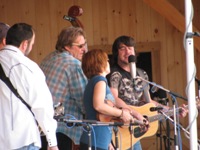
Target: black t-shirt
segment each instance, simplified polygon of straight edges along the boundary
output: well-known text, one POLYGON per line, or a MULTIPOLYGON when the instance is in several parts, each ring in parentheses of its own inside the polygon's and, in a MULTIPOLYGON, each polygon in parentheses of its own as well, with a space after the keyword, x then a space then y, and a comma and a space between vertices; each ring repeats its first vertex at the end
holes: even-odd
MULTIPOLYGON (((118 97, 122 99, 126 104, 136 106, 141 106, 148 102, 145 101, 143 97, 144 89, 148 87, 148 86, 149 85, 140 79, 136 79, 133 84, 133 81, 131 75, 131 73, 123 69, 118 65, 117 65, 113 67, 112 66, 110 74, 107 76, 108 84, 110 87, 119 89, 118 90, 118 97)), ((147 73, 143 70, 139 68, 137 68, 137 76, 140 76, 146 80, 148 80, 148 76, 147 73)))

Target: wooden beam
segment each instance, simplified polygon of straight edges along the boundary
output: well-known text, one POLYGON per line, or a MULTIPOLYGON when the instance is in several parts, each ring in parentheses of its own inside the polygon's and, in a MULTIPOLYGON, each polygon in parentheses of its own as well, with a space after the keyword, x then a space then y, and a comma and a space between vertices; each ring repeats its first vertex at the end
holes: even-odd
MULTIPOLYGON (((175 28, 184 34, 185 32, 185 18, 173 5, 168 2, 168 0, 143 0, 143 1, 156 11, 162 16, 168 20, 175 28)), ((195 48, 197 48, 200 52, 200 38, 194 38, 194 44, 195 48)), ((198 31, 196 27, 194 25, 193 27, 193 31, 198 31)))
MULTIPOLYGON (((136 43, 136 46, 135 46, 137 53, 142 52, 148 52, 156 50, 160 50, 161 48, 160 42, 140 42, 136 43)), ((89 50, 96 49, 101 49, 106 51, 108 55, 109 54, 112 54, 112 45, 95 45, 91 46, 88 46, 89 50)))

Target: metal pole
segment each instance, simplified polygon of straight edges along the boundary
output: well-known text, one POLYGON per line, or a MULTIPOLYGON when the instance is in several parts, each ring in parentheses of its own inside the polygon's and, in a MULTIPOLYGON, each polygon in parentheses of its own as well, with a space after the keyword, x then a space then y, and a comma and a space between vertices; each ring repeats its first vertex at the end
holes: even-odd
MULTIPOLYGON (((193 74, 194 74, 195 67, 194 62, 194 52, 193 37, 191 36, 186 36, 185 42, 186 54, 187 79, 188 87, 188 97, 189 115, 189 121, 190 125, 192 123, 190 130, 190 149, 193 150, 197 150, 197 123, 196 121, 194 108, 196 108, 195 93, 195 78, 193 74)), ((192 33, 192 22, 190 18, 192 13, 192 5, 191 0, 185 0, 185 9, 186 25, 187 33, 185 34, 192 33)))

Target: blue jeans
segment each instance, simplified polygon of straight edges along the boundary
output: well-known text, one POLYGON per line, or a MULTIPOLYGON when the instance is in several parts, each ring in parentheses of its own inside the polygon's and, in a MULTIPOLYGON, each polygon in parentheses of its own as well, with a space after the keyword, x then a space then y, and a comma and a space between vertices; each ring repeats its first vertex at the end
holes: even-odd
POLYGON ((22 147, 18 149, 14 149, 17 150, 39 150, 39 147, 35 146, 34 145, 33 143, 27 146, 22 147))
MULTIPOLYGON (((133 150, 142 150, 141 144, 139 140, 138 142, 135 143, 133 147, 133 150)), ((130 150, 132 150, 132 148, 127 149, 130 150)))

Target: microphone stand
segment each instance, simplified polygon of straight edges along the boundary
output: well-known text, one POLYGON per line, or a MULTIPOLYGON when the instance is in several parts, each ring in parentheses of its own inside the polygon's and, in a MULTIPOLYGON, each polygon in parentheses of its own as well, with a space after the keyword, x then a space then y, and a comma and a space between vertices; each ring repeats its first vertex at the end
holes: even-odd
MULTIPOLYGON (((178 124, 176 124, 177 129, 178 127, 182 130, 188 135, 190 136, 190 132, 183 127, 182 125, 178 124)), ((159 113, 161 113, 163 115, 174 124, 174 120, 164 113, 165 112, 159 111, 159 113)), ((197 143, 199 143, 200 145, 200 139, 197 139, 197 143)))
MULTIPOLYGON (((162 137, 164 140, 164 149, 166 150, 170 150, 171 140, 173 140, 170 136, 170 128, 169 121, 167 118, 166 123, 166 132, 165 134, 167 135, 163 135, 162 130, 162 122, 160 119, 159 124, 159 133, 157 133, 157 137, 161 138, 160 139, 160 150, 162 150, 162 137)), ((168 98, 164 100, 158 100, 158 102, 164 105, 169 106, 168 104, 169 102, 168 98)), ((159 114, 159 111, 158 112, 159 114)))
POLYGON ((72 120, 66 119, 62 117, 61 118, 59 117, 55 117, 55 119, 59 122, 65 122, 67 125, 67 123, 72 124, 70 123, 75 123, 76 126, 84 126, 84 130, 85 128, 88 132, 89 143, 88 144, 88 150, 92 150, 92 143, 91 130, 91 126, 113 126, 114 128, 115 133, 116 133, 115 137, 116 143, 115 142, 116 146, 116 150, 119 150, 118 138, 117 131, 118 133, 118 128, 116 127, 121 126, 137 126, 143 124, 141 121, 135 120, 134 119, 134 123, 130 122, 131 123, 115 122, 102 122, 94 120, 72 120))
POLYGON ((160 139, 160 150, 162 150, 162 127, 161 129, 162 125, 161 121, 159 121, 159 130, 160 130, 158 134, 157 132, 157 137, 161 138, 160 139))
POLYGON ((141 79, 141 80, 146 82, 152 85, 157 87, 157 88, 161 89, 174 96, 182 99, 186 101, 187 101, 187 98, 184 97, 176 93, 164 88, 164 87, 161 86, 147 80, 146 80, 139 76, 137 76, 136 79, 139 78, 137 79, 141 79))
MULTIPOLYGON (((170 150, 171 141, 170 130, 169 120, 167 118, 166 122, 167 130, 167 147, 168 145, 167 149, 170 150)), ((168 98, 166 104, 168 106, 170 105, 168 104, 169 102, 168 98)))
POLYGON ((175 150, 178 150, 178 143, 177 130, 176 128, 177 124, 176 119, 177 115, 176 112, 176 108, 175 104, 176 98, 174 97, 178 97, 186 101, 187 101, 187 99, 178 94, 171 91, 162 87, 162 86, 156 84, 144 79, 141 77, 137 76, 136 78, 141 79, 143 81, 144 81, 165 91, 171 95, 173 104, 173 109, 174 113, 173 111, 174 122, 173 120, 174 124, 174 138, 175 150))
POLYGON ((133 140, 132 142, 133 129, 131 125, 129 126, 130 138, 130 142, 131 140, 130 146, 130 150, 133 150, 133 142, 132 144, 133 140))
POLYGON ((86 124, 86 126, 84 126, 84 130, 85 128, 88 133, 88 141, 89 139, 88 144, 88 150, 92 150, 92 144, 91 140, 92 142, 91 132, 91 128, 89 124, 86 124))
POLYGON ((113 129, 115 136, 115 150, 119 150, 119 146, 118 137, 118 127, 116 126, 114 126, 113 129))
MULTIPOLYGON (((185 129, 182 125, 178 124, 176 124, 175 128, 179 127, 181 129, 189 135, 191 133, 185 129)), ((174 124, 175 124, 175 121, 167 115, 162 111, 159 111, 159 113, 161 113, 163 115, 174 124)))
POLYGON ((176 129, 177 126, 177 121, 176 116, 177 118, 176 108, 175 101, 176 103, 176 98, 173 96, 172 95, 173 109, 174 123, 174 141, 175 149, 178 150, 179 150, 178 143, 177 127, 176 129))

